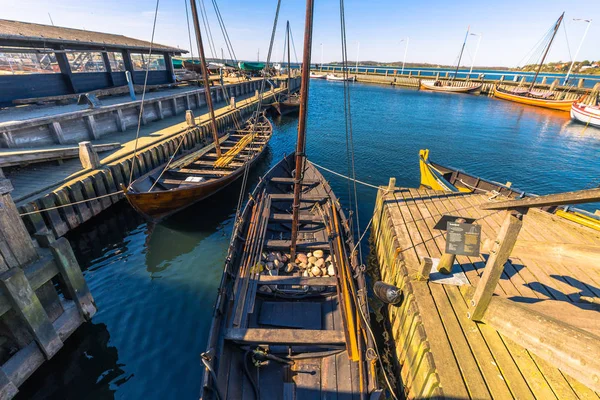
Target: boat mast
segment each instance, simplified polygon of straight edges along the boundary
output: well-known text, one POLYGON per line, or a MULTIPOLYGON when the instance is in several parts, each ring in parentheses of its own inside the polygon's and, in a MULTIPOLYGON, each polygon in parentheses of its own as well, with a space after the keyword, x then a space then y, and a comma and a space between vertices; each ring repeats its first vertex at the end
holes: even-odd
POLYGON ((286 28, 287 40, 287 52, 288 66, 288 70, 287 89, 288 95, 292 92, 290 91, 291 77, 291 61, 290 52, 290 30, 289 21, 288 19, 286 28))
POLYGON ((557 32, 564 17, 564 12, 563 12, 557 21, 555 25, 553 33, 550 41, 547 46, 543 56, 537 70, 535 75, 528 90, 530 93, 534 86, 538 76, 540 72, 544 62, 550 49, 557 32))
POLYGON ((470 27, 469 25, 468 27, 463 44, 461 50, 459 57, 459 58, 455 72, 455 73, 452 79, 453 80, 457 77, 458 69, 459 71, 460 64, 463 54, 466 44, 469 35, 470 27))
POLYGON ((208 72, 202 39, 197 10, 195 0, 190 0, 191 8, 191 12, 193 17, 194 27, 196 35, 198 50, 200 57, 201 67, 205 91, 206 100, 210 115, 211 125, 217 156, 217 157, 221 157, 221 150, 218 138, 218 133, 212 100, 208 72))
POLYGON ((308 98, 310 76, 313 18, 314 0, 306 0, 306 11, 304 40, 300 97, 300 103, 298 129, 297 144, 295 155, 296 162, 295 166, 294 187, 292 226, 291 247, 290 251, 291 255, 291 261, 295 259, 299 214, 301 186, 303 175, 305 156, 306 134, 306 129, 308 98))

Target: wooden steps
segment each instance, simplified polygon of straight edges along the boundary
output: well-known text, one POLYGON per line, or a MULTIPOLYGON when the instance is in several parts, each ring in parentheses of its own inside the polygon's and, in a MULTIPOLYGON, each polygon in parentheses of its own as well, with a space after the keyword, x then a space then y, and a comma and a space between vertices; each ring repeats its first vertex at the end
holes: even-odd
POLYGON ((251 329, 231 328, 226 330, 225 339, 241 343, 256 344, 270 344, 293 345, 306 344, 337 345, 341 345, 345 344, 345 336, 343 331, 339 330, 318 330, 296 329, 265 329, 259 328, 251 329))
POLYGON ((320 286, 336 286, 337 282, 337 277, 313 277, 291 276, 280 276, 260 275, 259 283, 263 284, 276 285, 297 285, 320 286))

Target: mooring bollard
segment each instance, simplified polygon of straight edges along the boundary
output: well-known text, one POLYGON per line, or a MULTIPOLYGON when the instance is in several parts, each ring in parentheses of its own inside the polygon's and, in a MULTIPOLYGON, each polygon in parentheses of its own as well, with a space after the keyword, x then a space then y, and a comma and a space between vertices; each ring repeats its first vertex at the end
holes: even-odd
POLYGON ((83 169, 95 169, 100 167, 101 165, 98 154, 89 141, 79 142, 79 156, 83 169))
POLYGON ((428 280, 430 275, 433 264, 432 259, 428 257, 423 257, 421 260, 418 272, 417 273, 417 280, 428 280))
POLYGON ((188 126, 190 126, 190 127, 195 125, 195 118, 193 113, 192 110, 186 110, 186 115, 185 119, 188 126))
POLYGON ((395 177, 390 177, 389 180, 388 186, 387 190, 389 191, 393 191, 395 189, 396 179, 395 177))
POLYGON ((235 97, 231 97, 230 100, 230 108, 232 109, 236 109, 236 102, 235 97))

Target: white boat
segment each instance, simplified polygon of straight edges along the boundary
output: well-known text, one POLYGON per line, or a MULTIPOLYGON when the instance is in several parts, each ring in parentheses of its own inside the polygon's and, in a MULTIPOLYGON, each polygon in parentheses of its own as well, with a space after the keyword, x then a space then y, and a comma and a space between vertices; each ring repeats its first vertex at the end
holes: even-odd
POLYGON ((424 89, 443 92, 462 93, 472 93, 481 90, 482 84, 470 81, 464 82, 456 82, 436 80, 421 80, 420 83, 421 88, 424 89))
POLYGON ((325 79, 326 77, 326 75, 324 74, 320 74, 312 72, 310 74, 310 78, 317 79, 325 79))
POLYGON ((354 76, 345 78, 343 76, 339 77, 333 74, 327 74, 326 79, 330 81, 354 81, 357 79, 354 76))
POLYGON ((579 122, 596 127, 600 127, 600 105, 594 106, 587 105, 583 103, 577 102, 573 102, 570 113, 572 119, 579 122))

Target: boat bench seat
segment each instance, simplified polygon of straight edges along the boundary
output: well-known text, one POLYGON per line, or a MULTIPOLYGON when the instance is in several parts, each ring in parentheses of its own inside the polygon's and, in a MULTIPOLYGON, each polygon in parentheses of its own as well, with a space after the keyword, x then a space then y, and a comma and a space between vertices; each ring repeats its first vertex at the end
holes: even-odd
MULTIPOLYGON (((308 202, 322 202, 328 199, 328 197, 321 195, 301 195, 301 201, 308 202)), ((285 194, 271 194, 269 195, 272 201, 292 201, 294 194, 283 193, 285 194)))
POLYGON ((320 286, 336 286, 337 282, 337 278, 333 277, 314 277, 292 276, 280 276, 260 275, 259 282, 260 284, 279 285, 297 285, 320 286))
MULTIPOLYGON (((293 185, 294 183, 294 178, 276 177, 270 178, 270 182, 281 184, 288 184, 293 185)), ((317 180, 314 180, 306 179, 301 182, 301 185, 306 186, 310 186, 315 185, 321 183, 317 180)))
POLYGON ((253 328, 248 329, 236 328, 231 328, 226 330, 225 335, 226 340, 242 343, 275 344, 287 345, 306 344, 329 344, 334 345, 345 344, 345 336, 343 330, 318 330, 296 329, 275 329, 253 328))
MULTIPOLYGON (((318 215, 310 214, 300 214, 298 220, 302 223, 308 223, 312 222, 315 223, 322 223, 324 218, 318 215)), ((280 213, 274 213, 269 219, 270 221, 277 222, 292 222, 292 214, 280 213)))
MULTIPOLYGON (((314 242, 298 242, 297 245, 298 248, 304 250, 330 250, 329 242, 314 242)), ((265 246, 267 249, 271 249, 276 250, 276 249, 287 250, 291 247, 291 240, 286 240, 270 239, 266 241, 265 246)))

